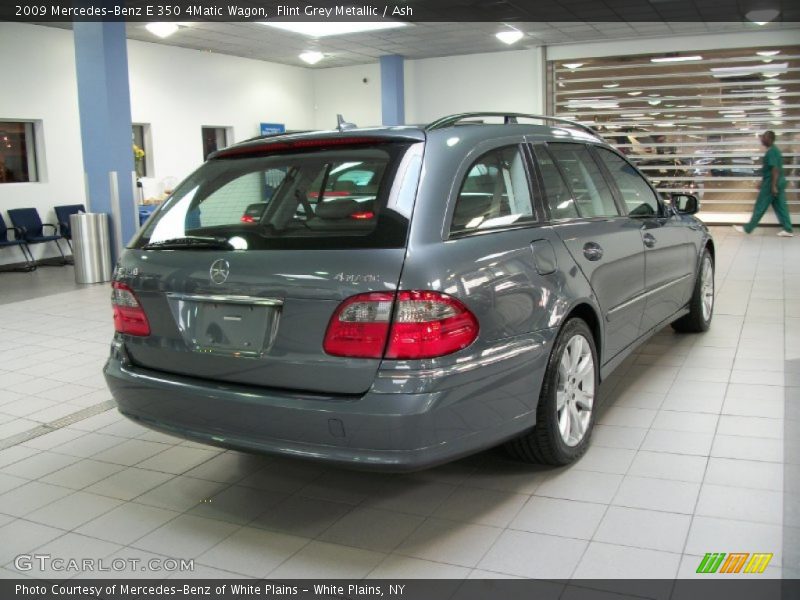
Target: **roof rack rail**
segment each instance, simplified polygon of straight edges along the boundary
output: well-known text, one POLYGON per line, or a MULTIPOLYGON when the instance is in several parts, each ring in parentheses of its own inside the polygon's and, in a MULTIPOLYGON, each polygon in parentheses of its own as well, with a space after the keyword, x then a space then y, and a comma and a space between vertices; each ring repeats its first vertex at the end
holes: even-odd
POLYGON ((425 128, 426 132, 453 126, 462 121, 470 118, 493 117, 502 117, 504 120, 504 124, 516 124, 519 118, 527 118, 552 122, 560 124, 565 124, 588 133, 594 137, 602 139, 600 134, 592 128, 588 126, 568 119, 536 114, 493 112, 473 112, 469 113, 462 113, 446 116, 430 123, 425 128))

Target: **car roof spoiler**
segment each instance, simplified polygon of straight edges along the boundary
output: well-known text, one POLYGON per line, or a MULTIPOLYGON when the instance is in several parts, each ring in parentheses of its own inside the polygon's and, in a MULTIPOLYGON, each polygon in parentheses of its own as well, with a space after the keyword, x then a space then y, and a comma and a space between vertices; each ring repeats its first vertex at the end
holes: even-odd
POLYGON ((455 114, 443 117, 432 122, 425 126, 425 131, 432 131, 454 126, 465 120, 470 119, 489 117, 502 117, 504 124, 517 124, 519 118, 524 118, 556 123, 560 125, 565 125, 582 131, 589 134, 595 138, 602 139, 601 135, 591 127, 568 119, 544 115, 520 113, 502 112, 472 112, 455 114))

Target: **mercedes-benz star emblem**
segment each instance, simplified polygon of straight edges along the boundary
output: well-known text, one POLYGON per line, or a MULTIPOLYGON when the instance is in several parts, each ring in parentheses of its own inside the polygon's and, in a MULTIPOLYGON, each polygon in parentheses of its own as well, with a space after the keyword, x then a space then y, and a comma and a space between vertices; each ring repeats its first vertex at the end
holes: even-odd
POLYGON ((209 271, 209 275, 212 282, 216 284, 224 284, 230 273, 230 266, 227 260, 223 259, 218 259, 211 264, 209 271))

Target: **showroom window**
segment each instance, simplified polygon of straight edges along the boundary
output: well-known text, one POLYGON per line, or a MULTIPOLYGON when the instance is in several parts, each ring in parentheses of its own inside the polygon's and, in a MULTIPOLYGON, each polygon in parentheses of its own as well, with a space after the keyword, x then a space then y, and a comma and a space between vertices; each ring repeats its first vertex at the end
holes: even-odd
POLYGON ((462 184, 456 203, 450 233, 464 233, 477 230, 511 225, 517 222, 534 219, 534 215, 528 181, 522 154, 518 146, 509 146, 490 151, 479 158, 471 165, 462 184))
POLYGON ((769 128, 777 133, 777 145, 783 153, 789 208, 794 214, 800 210, 800 46, 785 46, 577 59, 548 61, 548 101, 551 114, 572 118, 595 128, 643 171, 661 193, 680 192, 696 194, 700 199, 705 213, 749 213, 754 203, 764 149, 760 145, 759 134, 769 128))
POLYGON ((38 181, 35 135, 35 123, 19 121, 0 121, 0 184, 7 183, 34 182, 38 181))
POLYGON ((226 147, 229 143, 228 136, 228 127, 202 127, 203 156, 204 160, 207 160, 209 155, 218 150, 226 147))

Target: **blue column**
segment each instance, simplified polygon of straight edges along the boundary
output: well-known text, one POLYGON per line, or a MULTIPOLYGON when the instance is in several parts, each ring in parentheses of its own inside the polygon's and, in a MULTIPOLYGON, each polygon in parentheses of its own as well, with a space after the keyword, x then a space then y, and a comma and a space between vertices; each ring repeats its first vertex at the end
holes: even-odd
POLYGON ((404 100, 404 60, 402 56, 395 55, 380 56, 381 86, 382 120, 383 125, 401 125, 405 123, 404 100))
POLYGON ((138 223, 133 180, 134 164, 132 152, 132 132, 125 22, 83 22, 75 21, 73 25, 83 160, 85 174, 88 211, 107 213, 110 217, 110 230, 115 256, 136 232, 138 223))

